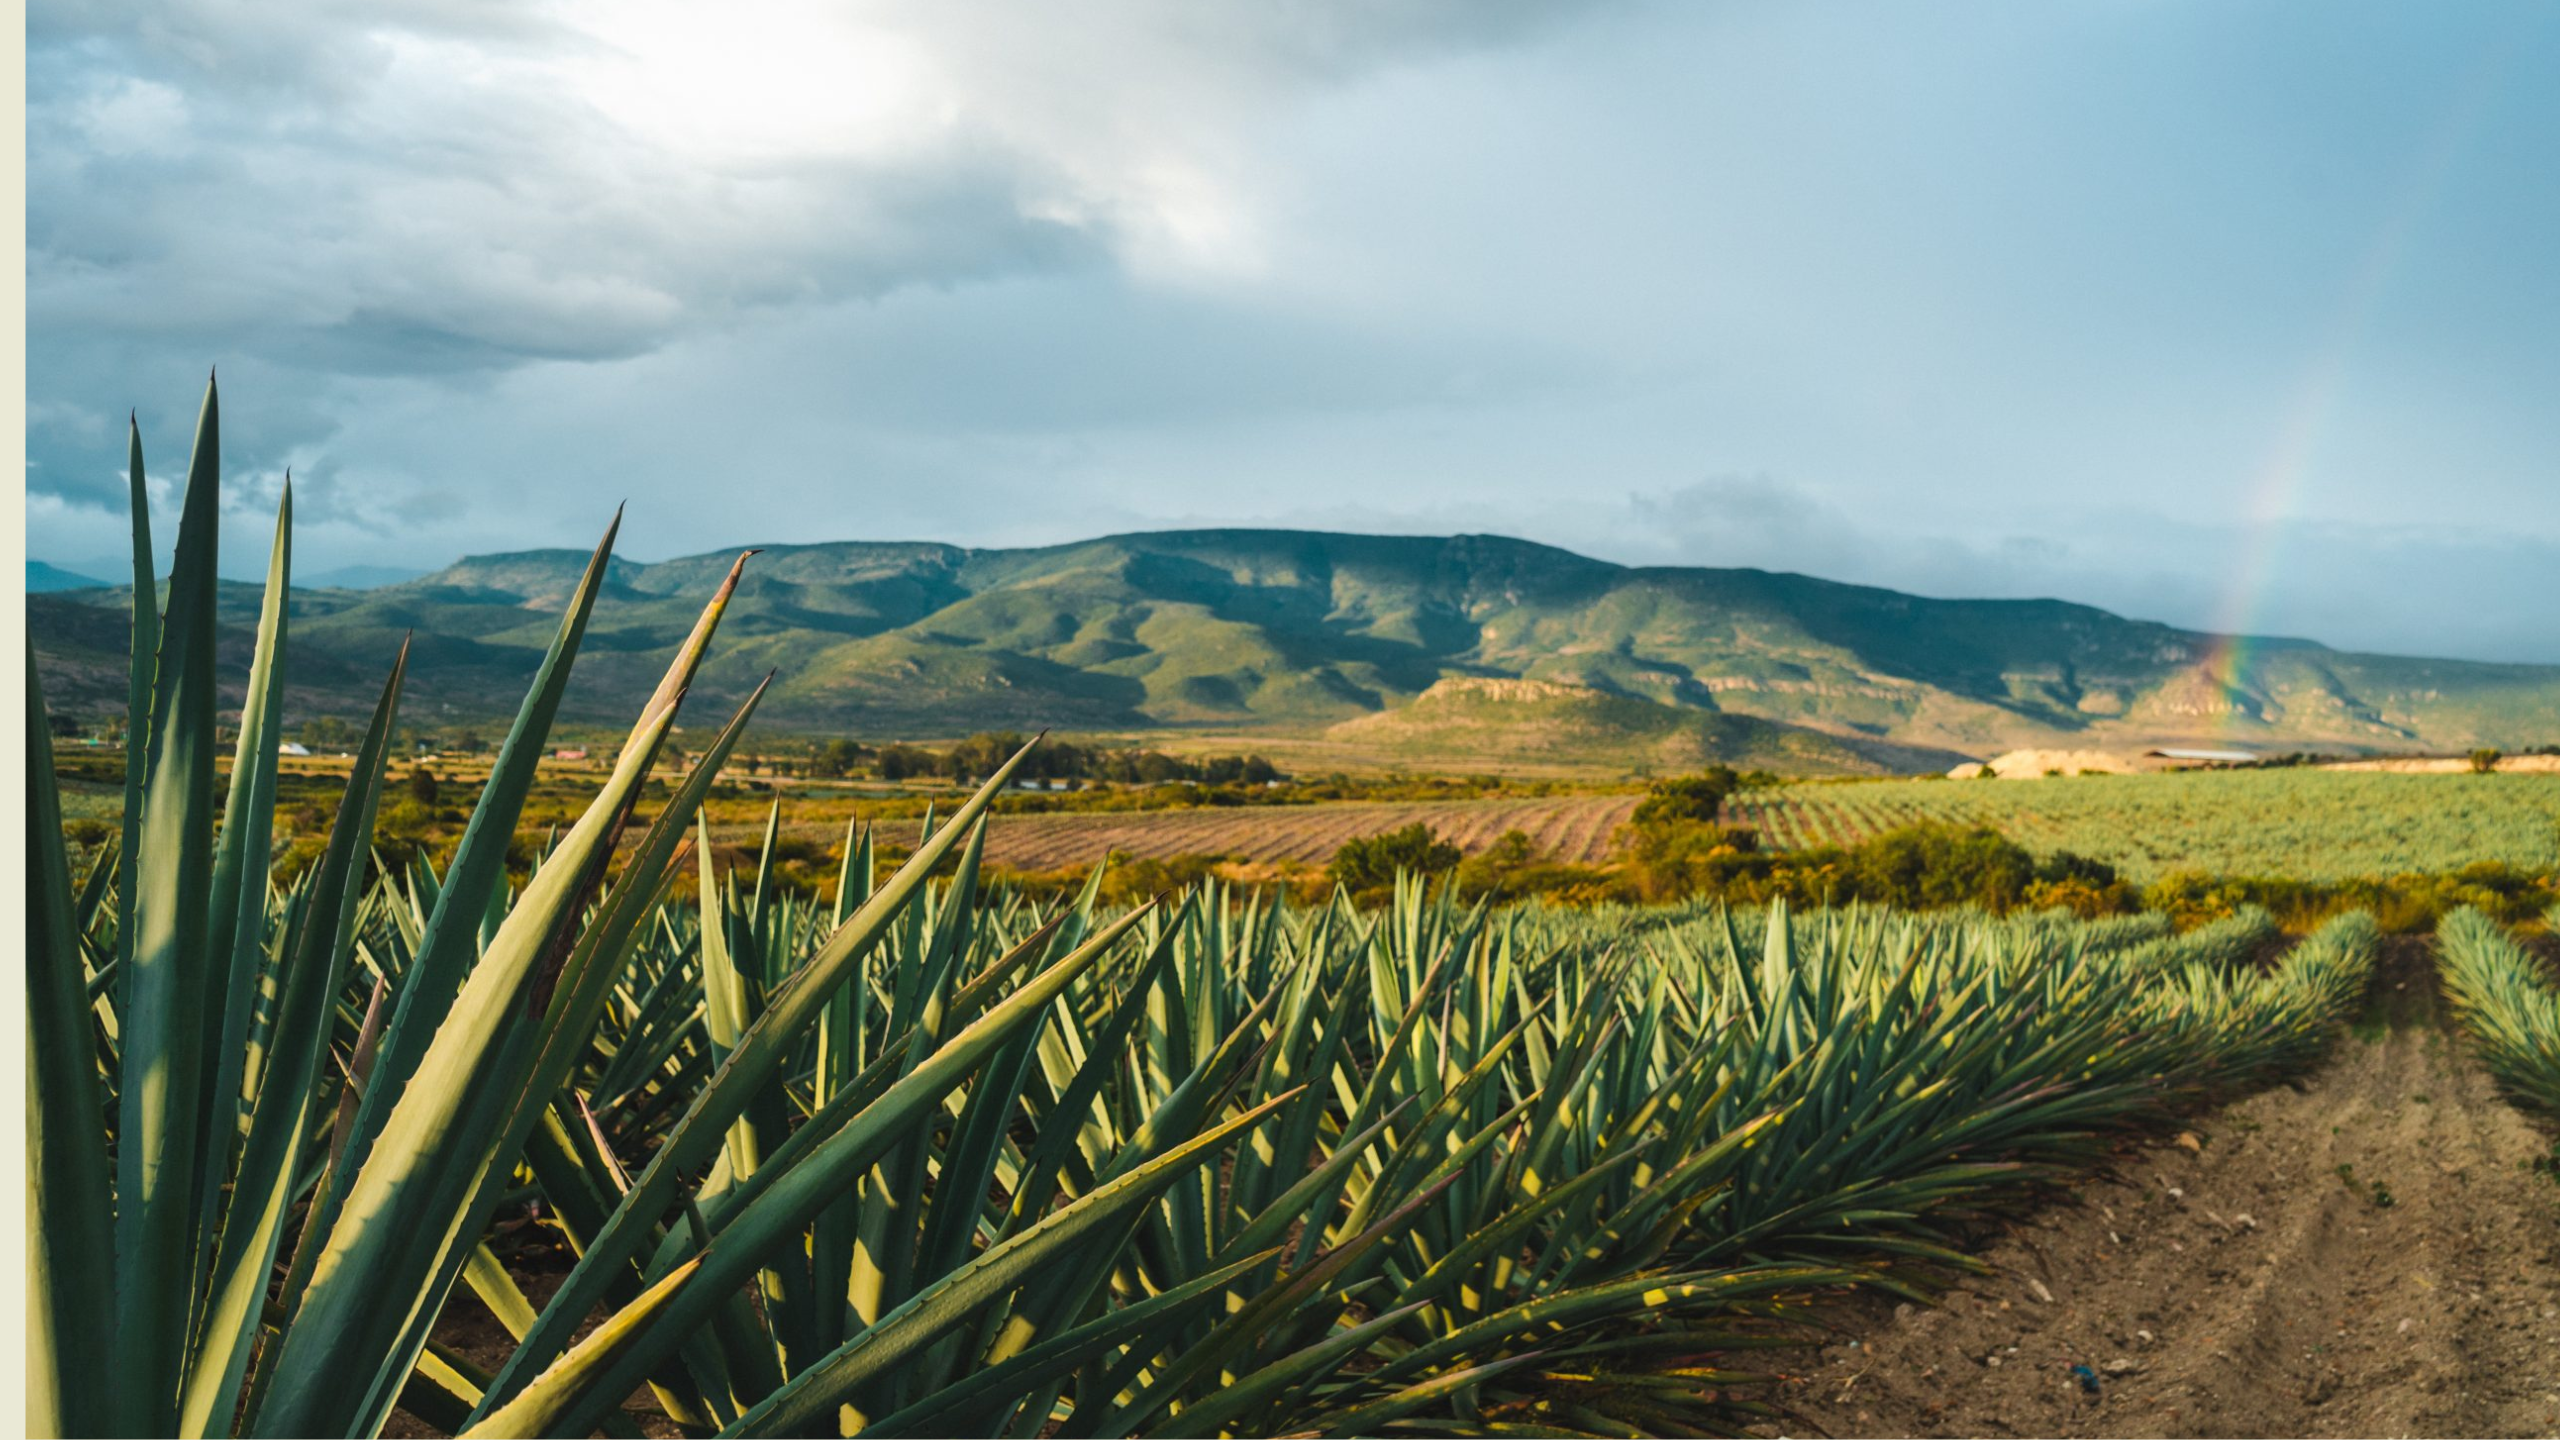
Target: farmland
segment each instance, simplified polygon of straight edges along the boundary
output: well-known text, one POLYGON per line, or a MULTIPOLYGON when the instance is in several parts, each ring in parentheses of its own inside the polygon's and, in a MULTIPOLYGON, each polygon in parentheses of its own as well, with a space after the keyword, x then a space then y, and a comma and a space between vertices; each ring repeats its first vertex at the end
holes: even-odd
POLYGON ((2441 775, 2333 771, 2305 768, 2057 778, 2017 782, 1917 780, 1837 784, 1813 783, 1738 793, 1729 803, 1737 822, 1759 827, 1766 843, 1783 847, 1849 843, 1923 818, 1989 824, 2035 850, 2068 850, 2105 861, 2141 881, 2179 868, 2333 881, 2367 875, 2444 871, 2487 859, 2530 868, 2560 865, 2560 777, 2545 774, 2441 775))
MULTIPOLYGON (((598 546, 453 850, 384 855, 376 815, 459 809, 434 775, 393 777, 404 654, 333 794, 293 792, 292 847, 277 853, 284 554, 234 745, 216 744, 212 463, 200 455, 160 624, 138 620, 126 792, 91 778, 66 820, 40 684, 28 711, 31 1432, 61 1434, 1042 1434, 1735 1433, 1786 1418, 1768 1402, 1825 1307, 1888 1301, 1955 1281, 1972 1228, 2108 1174, 2163 1174, 2236 1099, 2272 1098, 2264 1149, 2234 1144, 2188 1174, 2233 1195, 2210 1240, 2167 1178, 2126 1226, 2027 1293, 2046 1308, 2088 1272, 2138 1271, 2167 1294, 2049 1318, 2001 1306, 1950 1355, 2085 1354, 2138 1317, 2165 1328, 2193 1366, 2228 1334, 2256 1371, 2189 1371, 2182 1409, 2261 1383, 2300 1342, 2259 1320, 2266 1292, 2185 1246, 2253 1244, 2313 1293, 2343 1343, 2282 1388, 2398 1405, 2451 1391, 2472 1409, 2339 1413, 2378 1430, 2543 1431, 2560 1212, 2540 1202, 2526 1107, 2553 1104, 2554 996, 2522 933, 2466 911, 2444 933, 2450 1023, 2427 1016, 2434 948, 2349 909, 2285 938, 2262 909, 2183 929, 2165 910, 2088 917, 2058 905, 1474 904, 1405 872, 1307 897, 1204 879, 1134 903, 1019 886, 987 865, 1016 828, 1035 860, 1110 841, 1109 824, 1306 863, 1359 832, 1422 822, 1478 846, 1512 828, 1588 856, 1637 797, 1595 794, 1030 816, 999 813, 1032 753, 1015 752, 901 856, 857 832, 810 886, 701 844, 715 794, 744 811, 772 798, 725 780, 751 704, 681 759, 667 742, 739 574, 723 581, 605 773, 536 775, 611 549, 598 546), (2394 1285, 2410 1257, 2460 1283, 2417 1300, 2394 1285), (2413 1311, 2384 1339, 2368 1296, 2413 1311), (472 1329, 465 1289, 506 1334, 472 1329), (2422 1342, 2428 1371, 2388 1368, 2422 1342)), ((1884 826, 1926 814, 2031 826, 2025 800, 2069 838, 2199 816, 2185 849, 2257 822, 2301 865, 2323 830, 2363 855, 2389 830, 2438 863, 2538 826, 2548 790, 2482 778, 2293 775, 1772 789, 1765 822, 1884 826)), ((1742 861, 1708 813, 1649 817, 1742 861)), ((1920 1355, 1866 1394, 1960 1372, 1920 1355)))
MULTIPOLYGON (((2537 869, 2560 865, 2560 774, 2442 775, 2290 769, 1983 782, 1916 780, 1799 783, 1737 792, 1726 802, 1727 820, 1759 830, 1764 845, 1781 848, 1849 844, 1926 819, 1990 825, 2038 852, 2067 850, 2107 862, 2139 882, 2186 869, 2331 881, 2370 875, 2447 872, 2484 860, 2537 869)), ((1613 833, 1639 802, 1633 793, 1583 793, 1512 798, 1014 816, 990 838, 989 858, 1018 868, 1043 869, 1090 863, 1113 851, 1155 859, 1190 854, 1319 866, 1346 840, 1420 822, 1472 854, 1515 827, 1547 858, 1586 865, 1607 858, 1613 833)), ((734 814, 723 838, 745 839, 762 817, 734 814)))
POLYGON ((1579 864, 1604 859, 1613 833, 1641 798, 1633 794, 1587 794, 1508 799, 1396 802, 1355 802, 1242 809, 1215 808, 1146 812, 1017 816, 990 834, 988 855, 992 861, 1025 869, 1052 869, 1095 862, 1115 850, 1138 856, 1218 854, 1239 860, 1321 865, 1347 841, 1420 822, 1470 853, 1482 850, 1508 830, 1523 830, 1540 853, 1579 864))
MULTIPOLYGON (((1725 802, 1725 820, 1755 829, 1766 848, 1853 844, 1892 828, 1930 820, 1989 825, 2038 853, 2066 850, 2101 860, 2141 883, 2180 869, 2329 881, 2407 873, 2446 873, 2483 860, 2536 870, 2560 866, 2560 774, 2527 772, 2480 775, 2300 768, 1984 781, 1917 779, 1800 782, 1735 791, 1725 802)), ((1243 863, 1320 868, 1343 842, 1419 822, 1472 855, 1517 828, 1542 858, 1573 864, 1603 863, 1641 794, 1625 787, 1459 798, 1076 810, 1012 815, 989 835, 989 860, 1019 870, 1051 870, 1093 863, 1115 852, 1138 858, 1215 855, 1243 863)), ((729 846, 757 844, 771 799, 781 797, 784 833, 828 853, 839 850, 849 822, 877 822, 888 839, 903 835, 928 803, 952 804, 965 792, 954 787, 872 788, 764 780, 740 784, 734 768, 704 805, 716 839, 729 846)), ((121 804, 120 775, 94 755, 64 760, 63 807, 66 820, 110 819, 121 804)), ((545 764, 526 808, 529 823, 565 823, 602 770, 545 764)), ((305 807, 330 800, 344 785, 345 761, 301 760, 282 775, 287 798, 305 807)), ((487 782, 486 760, 432 761, 456 801, 487 782)))

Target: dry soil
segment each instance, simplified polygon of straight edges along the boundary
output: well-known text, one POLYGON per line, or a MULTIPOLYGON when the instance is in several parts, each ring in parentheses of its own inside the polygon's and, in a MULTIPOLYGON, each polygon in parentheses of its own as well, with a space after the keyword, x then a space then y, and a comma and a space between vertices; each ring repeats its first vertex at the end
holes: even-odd
POLYGON ((2313 1075, 2198 1119, 2179 1141, 2125 1157, 2114 1176, 2004 1235, 1983 1256, 1994 1268, 1931 1308, 1864 1303, 1839 1314, 1840 1337, 1786 1393, 1795 1435, 2478 1436, 2560 1435, 2560 1184, 2546 1171, 2553 1141, 2502 1100, 2441 1017, 2425 955, 2400 948, 2378 984, 2374 1011, 2313 1075), (2072 1371, 2093 1372, 2094 1394, 2072 1371))

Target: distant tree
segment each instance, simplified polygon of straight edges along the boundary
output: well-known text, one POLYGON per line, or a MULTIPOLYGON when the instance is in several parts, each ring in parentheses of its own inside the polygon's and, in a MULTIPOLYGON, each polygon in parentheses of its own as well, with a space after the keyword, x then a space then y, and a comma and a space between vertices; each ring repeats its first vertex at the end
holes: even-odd
POLYGON ((810 773, 817 778, 839 778, 852 772, 863 756, 864 748, 849 739, 837 738, 828 741, 817 749, 810 760, 810 773))
POLYGON ((881 749, 877 758, 877 769, 882 778, 894 781, 934 774, 939 770, 941 757, 932 751, 903 744, 892 744, 881 749))
POLYGON ((406 780, 406 788, 410 797, 424 807, 432 807, 437 804, 440 787, 438 779, 430 769, 423 765, 416 765, 409 773, 406 780))
POLYGON ((1725 800, 1742 784, 1742 777, 1728 765, 1714 765, 1699 774, 1656 782, 1630 818, 1638 826, 1674 823, 1713 824, 1718 818, 1725 800))
POLYGON ((1458 846, 1442 841, 1424 822, 1415 822, 1399 829, 1346 842, 1336 853, 1327 867, 1328 878, 1357 894, 1391 887, 1398 873, 1431 874, 1454 869, 1464 857, 1458 846))
POLYGON ((356 742, 357 732, 348 722, 334 715, 320 715, 306 721, 299 729, 298 736, 302 743, 315 751, 348 749, 356 742))
POLYGON ((2474 773, 2493 773, 2502 757, 2502 752, 2495 748, 2480 748, 2472 751, 2469 756, 2470 769, 2474 773))
MULTIPOLYGON (((956 743, 939 757, 939 768, 944 777, 963 784, 972 784, 982 781, 1023 747, 1026 739, 1017 732, 981 732, 956 743)), ((1036 778, 1042 773, 1043 757, 1036 749, 1017 773, 1018 778, 1036 778)))

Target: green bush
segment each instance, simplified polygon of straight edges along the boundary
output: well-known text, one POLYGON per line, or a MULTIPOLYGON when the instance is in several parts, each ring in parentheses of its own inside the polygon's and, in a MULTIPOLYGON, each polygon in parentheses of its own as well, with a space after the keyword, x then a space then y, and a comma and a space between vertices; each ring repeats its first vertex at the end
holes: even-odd
POLYGON ((2122 913, 2135 908, 2138 893, 2107 865, 2066 851, 2040 859, 1989 827, 1926 822, 1890 830, 1856 846, 1758 851, 1754 832, 1740 827, 1670 824, 1630 826, 1621 849, 1632 897, 1650 902, 1712 897, 1738 903, 1831 904, 1864 901, 1914 909, 1977 907, 1994 911, 2061 905, 2083 915, 2122 913))
POLYGON ((826 742, 816 750, 810 763, 810 773, 817 778, 839 778, 851 773, 864 755, 863 747, 847 739, 837 738, 826 742))
POLYGON ((1460 864, 1464 853, 1456 846, 1440 840, 1426 823, 1416 822, 1398 829, 1352 840, 1339 848, 1327 867, 1327 879, 1359 896, 1390 891, 1399 872, 1426 875, 1452 870, 1460 864))
POLYGON ((1719 817, 1725 800, 1741 785, 1742 777, 1729 766, 1715 764, 1699 774, 1656 782, 1631 816, 1631 823, 1639 827, 1673 823, 1713 824, 1719 817))

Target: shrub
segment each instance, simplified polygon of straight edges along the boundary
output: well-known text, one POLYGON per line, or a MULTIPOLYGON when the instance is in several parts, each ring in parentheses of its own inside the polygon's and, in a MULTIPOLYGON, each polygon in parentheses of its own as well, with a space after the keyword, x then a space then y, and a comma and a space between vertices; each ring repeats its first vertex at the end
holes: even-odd
POLYGON ((1620 853, 1635 897, 1646 900, 1672 900, 1699 894, 1722 893, 1737 877, 1765 878, 1770 865, 1741 863, 1743 856, 1766 862, 1770 857, 1756 857, 1757 833, 1745 827, 1723 827, 1710 824, 1657 823, 1628 825, 1619 835, 1620 853))
POLYGON ((1463 852, 1456 846, 1443 841, 1424 822, 1415 822, 1399 829, 1349 841, 1339 848, 1327 867, 1327 878, 1358 896, 1391 888, 1399 872, 1428 875, 1451 870, 1463 860, 1463 852))
POLYGON ((902 744, 892 744, 879 751, 876 768, 883 779, 896 781, 938 774, 939 758, 933 752, 902 744))
POLYGON ((1611 875, 1597 867, 1560 863, 1540 856, 1527 832, 1512 828, 1485 850, 1460 862, 1452 876, 1462 898, 1506 901, 1541 895, 1571 903, 1590 903, 1622 897, 1623 886, 1611 875))
POLYGON ((1188 889, 1215 875, 1223 856, 1204 854, 1181 855, 1167 858, 1132 858, 1121 852, 1113 852, 1107 863, 1098 890, 1098 900, 1107 905, 1120 906, 1142 904, 1166 894, 1188 889))
POLYGON ((1656 782, 1630 817, 1633 825, 1647 826, 1671 823, 1712 823, 1719 818, 1724 801, 1740 786, 1742 778, 1730 766, 1716 765, 1699 774, 1656 782))
POLYGON ((297 733, 300 741, 315 752, 342 752, 355 744, 361 733, 341 717, 323 714, 305 722, 297 733))
POLYGON ((810 763, 810 773, 817 778, 840 778, 852 772, 863 757, 863 747, 847 739, 837 738, 828 741, 817 749, 810 763))
POLYGON ((2028 909, 2063 908, 2083 919, 2133 912, 2139 905, 2139 894, 2129 885, 2121 881, 2101 886, 2079 876, 2034 880, 2026 890, 2022 901, 2028 909))

